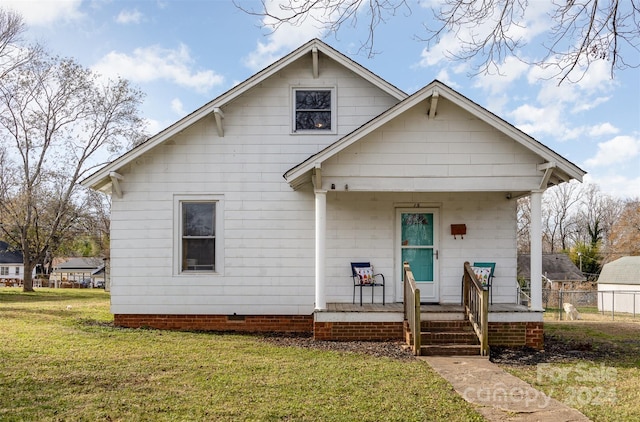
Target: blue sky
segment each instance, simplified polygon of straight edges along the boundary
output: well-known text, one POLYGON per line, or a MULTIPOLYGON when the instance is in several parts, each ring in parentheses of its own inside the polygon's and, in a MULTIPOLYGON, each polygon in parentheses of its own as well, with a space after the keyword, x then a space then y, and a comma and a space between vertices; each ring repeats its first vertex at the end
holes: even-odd
MULTIPOLYGON (((0 7, 11 8, 22 14, 28 27, 25 38, 42 43, 51 53, 73 57, 82 64, 108 76, 119 75, 130 80, 146 94, 142 109, 150 135, 158 132, 312 38, 317 37, 406 92, 411 94, 434 79, 440 80, 529 134, 587 171, 586 181, 598 184, 603 192, 619 197, 640 197, 640 68, 618 71, 612 81, 607 62, 595 63, 578 83, 560 85, 542 69, 509 58, 501 65, 501 75, 471 75, 471 62, 450 62, 443 53, 457 49, 460 44, 448 36, 428 50, 426 44, 416 40, 431 13, 424 5, 438 0, 410 1, 411 11, 403 10, 377 28, 375 49, 379 53, 371 59, 357 49, 366 36, 366 26, 344 28, 336 35, 326 33, 309 22, 299 27, 281 27, 275 34, 261 27, 262 19, 239 11, 230 0, 149 0, 145 1, 113 0, 0 0, 0 7)), ((533 59, 542 55, 541 45, 552 21, 547 16, 550 0, 531 0, 525 27, 517 29, 529 45, 521 53, 533 59)), ((259 1, 242 0, 241 5, 259 7, 259 1)), ((638 52, 632 51, 631 63, 640 63, 638 52)))

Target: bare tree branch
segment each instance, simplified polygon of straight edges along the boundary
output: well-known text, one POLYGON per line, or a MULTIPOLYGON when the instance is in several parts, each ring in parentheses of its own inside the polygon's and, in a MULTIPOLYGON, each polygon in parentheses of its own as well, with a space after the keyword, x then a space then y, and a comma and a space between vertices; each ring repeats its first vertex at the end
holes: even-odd
MULTIPOLYGON (((559 83, 579 81, 594 62, 604 60, 608 62, 612 79, 617 70, 640 67, 640 0, 553 0, 553 8, 549 20, 554 23, 547 32, 548 43, 543 44, 546 54, 538 59, 529 59, 523 49, 528 41, 518 35, 527 24, 527 12, 539 4, 525 0, 441 0, 441 7, 431 9, 436 25, 425 24, 426 36, 416 38, 427 43, 428 48, 436 45, 448 34, 452 34, 457 40, 456 50, 447 52, 449 59, 474 63, 474 74, 499 72, 507 57, 514 57, 526 63, 554 70, 552 77, 558 77, 559 83)), ((359 52, 366 51, 369 57, 375 54, 375 33, 378 26, 397 15, 400 10, 412 13, 408 3, 404 0, 287 0, 274 7, 274 3, 262 0, 260 9, 247 9, 236 3, 237 7, 251 15, 263 17, 263 26, 276 31, 285 24, 298 26, 309 20, 320 29, 336 35, 345 24, 352 26, 367 25, 367 31, 359 52)))
POLYGON ((250 15, 268 18, 263 20, 263 26, 268 28, 275 32, 284 25, 299 26, 308 20, 312 21, 317 28, 332 34, 337 35, 341 28, 346 25, 354 28, 358 26, 360 19, 364 20, 368 30, 366 39, 361 41, 361 45, 358 53, 365 51, 369 58, 376 54, 375 47, 375 33, 378 26, 399 13, 411 14, 411 9, 406 0, 288 0, 280 3, 275 11, 271 3, 261 0, 261 7, 257 9, 243 7, 238 1, 234 0, 234 4, 241 10, 250 15))

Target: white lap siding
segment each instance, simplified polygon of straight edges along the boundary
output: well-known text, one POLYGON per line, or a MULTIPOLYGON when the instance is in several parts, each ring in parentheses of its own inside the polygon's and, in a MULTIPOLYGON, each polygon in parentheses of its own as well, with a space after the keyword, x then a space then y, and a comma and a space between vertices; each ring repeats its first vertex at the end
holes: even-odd
MULTIPOLYGON (((516 209, 514 200, 507 200, 501 193, 409 193, 403 194, 389 193, 330 192, 327 197, 327 302, 352 302, 353 287, 350 276, 350 261, 370 261, 377 271, 386 275, 386 301, 402 302, 402 297, 396 294, 398 285, 401 281, 400 263, 396 262, 396 208, 404 208, 414 204, 439 210, 440 220, 438 231, 440 242, 438 257, 440 296, 440 303, 460 303, 462 267, 465 261, 488 261, 497 263, 493 295, 494 303, 515 303, 516 261, 516 244, 514 236, 516 225, 516 209), (450 224, 467 224, 467 233, 463 239, 459 236, 455 239, 450 233, 450 224)), ((381 302, 382 289, 375 288, 375 302, 381 302)), ((365 300, 370 301, 371 290, 366 289, 365 300)))
POLYGON ((112 312, 116 314, 311 314, 314 306, 314 200, 312 191, 293 191, 283 178, 284 172, 386 109, 397 101, 368 82, 325 58, 321 60, 321 78, 312 79, 310 59, 303 59, 253 88, 224 108, 224 137, 218 137, 213 116, 201 120, 122 170, 122 198, 113 197, 111 235, 111 277, 112 312), (223 259, 215 265, 221 270, 213 274, 181 274, 176 261, 176 197, 189 196, 220 198, 224 211, 223 233, 217 233, 223 259), (295 135, 291 133, 291 93, 294 86, 315 87, 335 87, 338 114, 336 134, 295 135))

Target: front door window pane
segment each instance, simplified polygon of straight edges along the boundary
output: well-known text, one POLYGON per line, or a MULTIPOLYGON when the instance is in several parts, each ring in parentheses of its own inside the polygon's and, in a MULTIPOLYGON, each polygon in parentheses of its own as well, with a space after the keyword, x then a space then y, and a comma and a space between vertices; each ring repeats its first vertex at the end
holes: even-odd
POLYGON ((429 213, 409 213, 405 214, 402 214, 402 242, 403 246, 429 246, 433 245, 433 214, 429 213))

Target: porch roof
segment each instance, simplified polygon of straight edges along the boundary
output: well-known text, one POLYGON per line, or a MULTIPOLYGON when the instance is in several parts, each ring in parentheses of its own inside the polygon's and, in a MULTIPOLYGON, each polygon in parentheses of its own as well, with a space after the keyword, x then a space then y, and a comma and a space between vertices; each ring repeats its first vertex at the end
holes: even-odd
POLYGON ((540 184, 537 188, 543 190, 551 186, 574 179, 581 181, 586 172, 554 151, 512 125, 451 88, 439 81, 435 80, 423 88, 344 137, 287 171, 283 176, 292 188, 297 189, 312 181, 312 176, 316 169, 320 169, 323 163, 335 156, 339 153, 423 101, 430 100, 431 107, 426 112, 430 119, 435 118, 438 98, 444 98, 523 146, 540 157, 542 163, 537 166, 540 173, 540 184))

